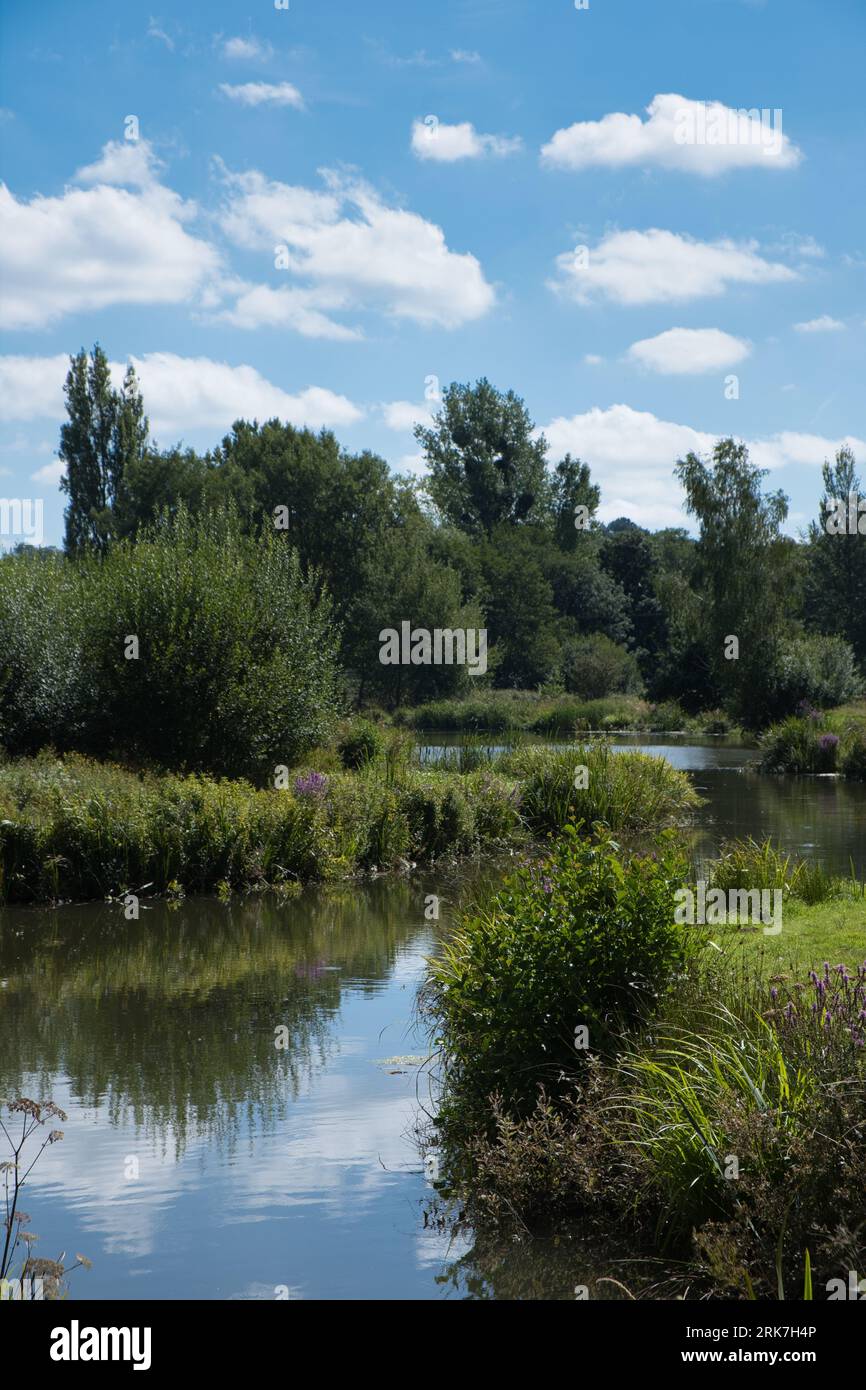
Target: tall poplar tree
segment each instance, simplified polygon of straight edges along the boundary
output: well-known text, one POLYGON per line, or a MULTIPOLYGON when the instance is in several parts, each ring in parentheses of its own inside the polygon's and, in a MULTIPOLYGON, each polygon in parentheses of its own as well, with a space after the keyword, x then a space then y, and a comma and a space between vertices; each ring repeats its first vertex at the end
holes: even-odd
POLYGON ((147 448, 148 424, 134 369, 129 364, 120 392, 112 388, 109 361, 98 343, 88 358, 84 349, 71 358, 64 389, 68 421, 61 427, 59 456, 67 467, 60 488, 70 497, 65 513, 65 546, 72 555, 91 548, 104 553, 116 531, 124 497, 124 476, 131 463, 141 458, 147 448))

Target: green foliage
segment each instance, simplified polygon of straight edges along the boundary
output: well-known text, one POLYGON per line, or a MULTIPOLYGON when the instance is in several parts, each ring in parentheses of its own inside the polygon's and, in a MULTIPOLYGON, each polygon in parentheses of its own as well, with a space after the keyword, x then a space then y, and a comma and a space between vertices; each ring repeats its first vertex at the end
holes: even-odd
POLYGON ((866 732, 850 736, 841 760, 841 770, 844 776, 853 780, 866 780, 866 732))
POLYGON ((767 472, 751 464, 746 447, 727 438, 715 445, 711 466, 691 453, 678 463, 675 471, 685 490, 687 508, 699 521, 701 530, 696 553, 695 591, 700 601, 700 632, 706 663, 725 706, 746 720, 760 724, 760 715, 752 719, 754 696, 778 643, 791 600, 792 588, 789 578, 791 553, 779 530, 787 514, 787 499, 780 491, 764 497, 761 483, 767 472), (739 657, 735 660, 725 659, 726 641, 731 634, 739 639, 739 657))
POLYGON ((598 699, 617 693, 638 694, 642 692, 642 682, 637 662, 634 656, 602 634, 593 635, 575 639, 565 644, 562 657, 562 676, 566 691, 588 700, 598 699))
POLYGON ((479 544, 480 568, 483 577, 481 599, 486 616, 497 682, 501 685, 525 688, 538 687, 558 672, 560 657, 559 623, 551 585, 545 575, 545 538, 527 526, 516 530, 503 525, 497 528, 490 540, 479 544))
POLYGON ((583 1060, 575 1047, 575 1028, 587 1026, 593 1052, 604 1045, 613 1026, 649 1011, 684 963, 687 947, 683 929, 674 926, 675 896, 684 872, 684 861, 670 843, 662 843, 657 853, 623 859, 619 847, 603 831, 584 839, 571 824, 543 862, 518 870, 487 906, 468 911, 431 966, 430 1002, 447 1077, 449 1105, 484 1107, 495 1091, 514 1115, 529 1112, 542 1082, 555 1092, 583 1060))
POLYGON ((863 683, 856 666, 854 652, 842 637, 816 634, 786 637, 778 642, 760 675, 756 675, 749 696, 751 723, 759 726, 793 713, 799 705, 806 703, 823 708, 842 704, 854 698, 861 692, 863 683))
POLYGON ((837 634, 851 645, 860 656, 861 665, 866 653, 866 544, 860 530, 852 534, 847 524, 840 532, 833 514, 839 503, 847 510, 849 498, 854 497, 856 506, 860 499, 862 484, 857 474, 854 453, 844 445, 838 452, 834 464, 825 461, 822 471, 824 490, 819 509, 819 519, 809 527, 809 563, 805 596, 805 612, 809 625, 825 633, 837 634))
POLYGON ((75 562, 14 556, 0 561, 0 631, 9 638, 0 687, 0 727, 12 752, 34 751, 46 740, 58 746, 181 769, 201 769, 228 775, 272 776, 275 766, 294 762, 330 735, 338 709, 336 638, 328 604, 301 575, 297 555, 271 530, 259 538, 243 533, 231 513, 212 513, 194 520, 182 512, 132 539, 115 544, 104 557, 85 556, 75 562), (138 657, 127 660, 131 637, 138 640, 138 657))
POLYGON ((600 488, 591 482, 589 465, 566 454, 553 470, 552 491, 552 503, 554 531, 557 546, 564 552, 574 551, 580 545, 582 528, 578 523, 584 520, 584 513, 578 511, 582 506, 590 519, 594 518, 600 499, 600 488))
POLYGON ((378 726, 366 720, 354 720, 338 739, 337 750, 343 767, 350 770, 357 769, 379 758, 384 751, 385 741, 382 733, 378 726))
MULTIPOLYGON (((387 868, 408 857, 420 860, 467 853, 481 846, 511 848, 555 824, 557 814, 567 815, 573 803, 561 795, 545 797, 541 789, 545 759, 560 767, 560 754, 537 748, 522 773, 516 755, 480 759, 475 769, 419 768, 411 764, 412 740, 396 732, 387 739, 382 755, 354 772, 334 771, 324 775, 305 763, 293 768, 286 788, 257 790, 248 782, 134 772, 73 754, 61 759, 49 751, 39 757, 0 764, 0 901, 27 901, 102 898, 149 885, 154 892, 165 892, 173 882, 194 893, 222 886, 241 888, 344 877, 367 867, 387 868)), ((612 824, 641 829, 679 819, 698 801, 685 776, 667 767, 666 780, 654 760, 635 754, 608 760, 603 749, 588 751, 593 765, 592 795, 577 794, 581 810, 604 812, 612 824)))
POLYGON ((427 488, 441 515, 456 526, 475 536, 490 535, 499 524, 515 525, 537 517, 547 505, 549 490, 545 467, 547 445, 543 437, 533 438, 534 425, 522 400, 512 391, 501 393, 484 378, 473 386, 452 383, 446 390, 432 426, 416 425, 415 433, 431 470, 427 488))
POLYGON ((544 734, 630 730, 649 727, 649 708, 643 701, 631 696, 613 695, 600 699, 580 700, 573 698, 560 698, 549 708, 540 713, 532 722, 531 727, 534 732, 544 734))
POLYGON ((83 738, 86 688, 83 647, 86 631, 84 592, 78 574, 60 554, 42 554, 34 550, 0 558, 0 742, 14 753, 34 753, 46 743, 83 738))
POLYGON ((860 896, 861 888, 853 878, 845 879, 832 875, 818 862, 786 854, 775 847, 769 839, 761 843, 749 839, 724 842, 711 869, 711 886, 724 890, 782 890, 786 898, 812 905, 851 896, 860 896))
POLYGON ((488 692, 475 698, 453 699, 428 702, 411 710, 399 710, 395 717, 417 729, 430 729, 450 731, 479 730, 502 732, 523 727, 524 708, 531 699, 525 692, 520 692, 521 698, 514 698, 514 692, 488 692))
POLYGON ((521 809, 528 825, 537 833, 557 831, 571 819, 602 823, 614 831, 640 831, 683 822, 701 802, 687 775, 673 768, 667 759, 630 751, 615 753, 608 745, 598 743, 561 752, 527 746, 501 758, 499 769, 519 779, 522 785, 521 809), (575 786, 575 771, 580 766, 586 767, 586 787, 575 786))
POLYGON ((769 1166, 776 1184, 784 1181, 783 1156, 779 1140, 807 1118, 814 1103, 814 1085, 809 1075, 787 1063, 779 1035, 768 1024, 735 1016, 724 1005, 707 1009, 698 1026, 662 1025, 657 1042, 630 1050, 616 1068, 624 1089, 613 1103, 618 1113, 618 1143, 638 1149, 646 1187, 659 1195, 660 1223, 668 1238, 687 1236, 693 1226, 724 1215, 731 1205, 729 1162, 744 1150, 735 1141, 734 1115, 741 1133, 744 1119, 767 1120, 765 1136, 748 1150, 750 1164, 769 1166))
POLYGON ((866 760, 866 720, 846 718, 843 714, 823 714, 814 710, 809 713, 789 717, 770 727, 760 738, 761 770, 768 773, 813 774, 839 771, 846 777, 861 778, 866 760))
POLYGON ((113 534, 117 533, 119 518, 126 504, 125 477, 128 470, 136 466, 147 446, 148 426, 134 370, 130 364, 120 392, 112 387, 108 360, 102 349, 96 344, 89 362, 83 348, 71 361, 64 388, 68 419, 61 429, 59 456, 67 466, 60 488, 70 496, 65 515, 67 551, 74 554, 91 548, 104 552, 113 534))

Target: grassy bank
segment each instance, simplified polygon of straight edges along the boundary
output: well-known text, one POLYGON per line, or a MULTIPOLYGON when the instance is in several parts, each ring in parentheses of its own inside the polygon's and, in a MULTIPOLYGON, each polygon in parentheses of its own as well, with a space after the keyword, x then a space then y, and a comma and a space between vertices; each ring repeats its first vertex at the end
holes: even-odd
POLYGON ((428 770, 412 765, 407 749, 391 746, 353 770, 341 769, 332 751, 325 772, 308 766, 291 770, 278 789, 256 789, 247 782, 135 772, 72 755, 62 758, 50 753, 0 765, 0 899, 10 902, 86 900, 140 891, 153 894, 255 888, 343 878, 361 872, 521 845, 577 813, 587 822, 603 819, 619 831, 639 830, 686 819, 699 800, 687 777, 664 762, 636 752, 615 755, 601 745, 563 755, 541 748, 491 761, 478 771, 428 770), (576 763, 588 768, 587 787, 579 790, 573 786, 576 763))
POLYGON ((545 696, 526 691, 502 691, 492 690, 471 698, 438 700, 412 708, 398 709, 393 716, 395 723, 420 730, 429 729, 472 732, 529 732, 543 734, 569 734, 594 731, 665 732, 685 732, 720 734, 736 733, 738 728, 720 710, 689 717, 675 702, 652 704, 634 696, 615 695, 593 700, 581 700, 568 696, 545 696))
MULTIPOLYGON (((425 1002, 432 1018, 444 1086, 442 1104, 432 1141, 441 1147, 446 1190, 477 1225, 542 1231, 568 1218, 599 1238, 616 1233, 642 1255, 654 1276, 677 1271, 666 1296, 801 1298, 808 1267, 818 1297, 826 1297, 829 1281, 863 1265, 862 1192, 866 1174, 866 907, 863 885, 824 876, 824 884, 778 857, 786 887, 783 932, 772 937, 745 921, 691 928, 677 925, 674 904, 688 874, 675 837, 660 840, 654 852, 627 855, 606 835, 591 839, 571 833, 559 839, 547 859, 522 870, 485 904, 468 912, 432 967, 425 1002)), ((730 846, 710 880, 735 887, 744 869, 757 885, 771 860, 767 846, 730 846)))

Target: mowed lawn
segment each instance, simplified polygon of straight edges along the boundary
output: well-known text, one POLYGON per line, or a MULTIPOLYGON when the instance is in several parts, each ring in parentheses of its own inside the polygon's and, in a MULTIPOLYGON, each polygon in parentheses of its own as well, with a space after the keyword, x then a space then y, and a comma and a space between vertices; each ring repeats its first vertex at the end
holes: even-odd
POLYGON ((843 963, 852 969, 866 961, 866 898, 846 898, 809 906, 792 899, 784 905, 781 933, 775 936, 765 935, 761 928, 725 924, 709 929, 709 940, 731 958, 732 964, 740 962, 760 967, 761 974, 801 973, 827 961, 832 966, 843 963))

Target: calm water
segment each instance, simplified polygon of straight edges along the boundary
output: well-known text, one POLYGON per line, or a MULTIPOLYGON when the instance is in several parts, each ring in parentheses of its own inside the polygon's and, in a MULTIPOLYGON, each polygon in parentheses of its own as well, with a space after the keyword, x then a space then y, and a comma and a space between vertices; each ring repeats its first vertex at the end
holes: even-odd
MULTIPOLYGON (((567 1298, 598 1271, 584 1252, 565 1241, 485 1247, 456 1244, 423 1222, 430 1190, 413 1136, 420 1111, 430 1105, 424 1035, 415 1018, 415 992, 425 964, 461 896, 482 876, 502 871, 474 866, 453 875, 436 873, 308 892, 286 905, 263 899, 228 905, 205 899, 146 908, 138 923, 124 921, 123 910, 102 904, 45 911, 10 909, 0 915, 0 1095, 50 1096, 68 1112, 64 1142, 49 1148, 30 1178, 26 1204, 42 1257, 82 1251, 94 1266, 72 1276, 71 1298, 274 1298, 278 1289, 292 1298, 411 1299, 489 1297, 567 1298), (426 893, 442 899, 439 925, 424 921, 426 893)), ((760 779, 739 771, 753 754, 725 743, 622 739, 661 752, 691 772, 707 801, 694 838, 699 856, 730 835, 774 836, 791 850, 808 852, 843 870, 851 858, 866 877, 866 788, 820 780, 760 779)))

